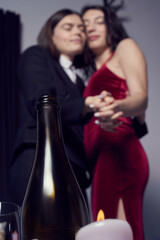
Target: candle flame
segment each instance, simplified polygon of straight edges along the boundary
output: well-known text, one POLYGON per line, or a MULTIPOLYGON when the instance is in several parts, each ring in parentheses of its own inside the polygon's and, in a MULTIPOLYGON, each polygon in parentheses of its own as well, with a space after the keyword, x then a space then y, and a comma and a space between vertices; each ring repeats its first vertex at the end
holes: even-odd
POLYGON ((103 210, 100 209, 97 216, 97 221, 100 221, 105 219, 105 216, 103 210))

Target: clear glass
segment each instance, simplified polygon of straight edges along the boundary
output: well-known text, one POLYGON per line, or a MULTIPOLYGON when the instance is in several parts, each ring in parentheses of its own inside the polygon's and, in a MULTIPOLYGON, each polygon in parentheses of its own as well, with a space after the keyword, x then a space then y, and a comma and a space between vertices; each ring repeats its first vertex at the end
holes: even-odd
POLYGON ((20 240, 20 207, 17 205, 13 203, 7 202, 0 202, 0 240, 20 240))

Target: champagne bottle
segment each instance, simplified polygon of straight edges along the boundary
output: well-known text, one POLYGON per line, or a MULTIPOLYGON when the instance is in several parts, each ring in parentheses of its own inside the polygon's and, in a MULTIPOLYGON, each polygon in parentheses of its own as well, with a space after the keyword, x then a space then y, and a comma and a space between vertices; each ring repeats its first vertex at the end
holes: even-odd
POLYGON ((55 98, 48 95, 43 95, 37 102, 37 144, 34 162, 31 174, 27 188, 22 206, 21 219, 22 240, 29 240, 33 239, 44 240, 75 240, 76 232, 83 226, 89 223, 89 216, 87 206, 83 196, 73 172, 65 151, 61 126, 60 112, 60 108, 55 98))

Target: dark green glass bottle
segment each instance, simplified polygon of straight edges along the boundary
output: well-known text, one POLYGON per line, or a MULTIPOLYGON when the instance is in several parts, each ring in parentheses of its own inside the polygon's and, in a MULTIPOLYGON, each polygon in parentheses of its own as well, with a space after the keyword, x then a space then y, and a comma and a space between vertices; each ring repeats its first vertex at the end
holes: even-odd
POLYGON ((22 240, 29 240, 33 239, 44 240, 75 240, 76 232, 83 226, 89 223, 89 216, 87 206, 78 184, 76 180, 66 154, 63 141, 62 129, 61 127, 60 110, 59 106, 55 98, 51 96, 45 95, 40 98, 37 103, 37 145, 33 168, 31 174, 29 182, 22 207, 21 220, 22 240))

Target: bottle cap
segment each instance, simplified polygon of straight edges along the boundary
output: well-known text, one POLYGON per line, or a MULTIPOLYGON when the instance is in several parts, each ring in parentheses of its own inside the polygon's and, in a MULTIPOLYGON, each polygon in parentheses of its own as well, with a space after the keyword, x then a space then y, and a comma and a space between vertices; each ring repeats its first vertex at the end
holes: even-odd
POLYGON ((47 105, 50 104, 57 106, 59 109, 60 107, 57 100, 55 96, 49 95, 45 94, 47 95, 43 95, 39 98, 38 99, 36 103, 36 109, 41 107, 43 104, 43 107, 45 103, 47 105))

